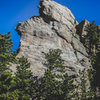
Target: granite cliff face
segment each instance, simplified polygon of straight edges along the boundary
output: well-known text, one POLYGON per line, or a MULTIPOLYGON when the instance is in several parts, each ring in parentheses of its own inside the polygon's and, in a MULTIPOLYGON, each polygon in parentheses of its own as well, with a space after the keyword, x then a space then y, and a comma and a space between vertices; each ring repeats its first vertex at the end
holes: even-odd
POLYGON ((47 0, 42 0, 40 3, 39 8, 40 16, 35 16, 24 22, 18 24, 16 27, 17 32, 21 35, 20 45, 19 50, 18 56, 26 56, 31 64, 31 69, 34 75, 40 76, 44 74, 46 68, 44 64, 45 62, 45 58, 44 53, 46 53, 50 50, 48 49, 61 49, 63 53, 61 54, 62 58, 65 62, 66 67, 67 66, 69 75, 74 73, 68 68, 70 67, 74 68, 78 73, 78 70, 87 69, 91 68, 90 67, 90 64, 86 50, 82 43, 80 41, 78 34, 76 34, 76 25, 78 25, 77 20, 76 22, 75 18, 69 9, 53 1, 47 0))

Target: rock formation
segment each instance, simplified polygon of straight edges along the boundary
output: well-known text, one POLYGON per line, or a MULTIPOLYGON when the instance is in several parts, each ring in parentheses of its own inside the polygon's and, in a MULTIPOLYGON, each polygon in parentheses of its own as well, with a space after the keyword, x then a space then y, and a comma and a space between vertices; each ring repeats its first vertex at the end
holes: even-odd
POLYGON ((77 34, 79 34, 81 38, 82 37, 86 35, 87 35, 86 28, 85 28, 87 24, 88 24, 90 23, 86 20, 81 21, 76 27, 77 31, 77 34))
POLYGON ((86 50, 82 43, 80 41, 79 37, 76 33, 76 22, 75 18, 69 9, 53 1, 47 0, 42 0, 41 2, 40 0, 39 10, 40 16, 35 16, 24 22, 18 24, 16 28, 17 31, 21 36, 19 51, 18 56, 26 56, 31 64, 31 69, 34 75, 40 76, 44 74, 45 68, 46 68, 44 64, 45 62, 45 58, 44 53, 46 53, 50 50, 48 49, 61 49, 63 53, 61 55, 68 69, 68 73, 71 74, 72 74, 72 70, 68 68, 70 67, 74 68, 76 71, 84 69, 88 69, 90 68, 90 64, 86 50))

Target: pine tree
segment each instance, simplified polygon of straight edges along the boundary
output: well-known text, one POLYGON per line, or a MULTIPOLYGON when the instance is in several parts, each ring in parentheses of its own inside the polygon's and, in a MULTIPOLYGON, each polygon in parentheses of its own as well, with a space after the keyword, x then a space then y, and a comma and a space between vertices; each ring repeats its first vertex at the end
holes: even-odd
POLYGON ((15 98, 16 94, 15 96, 13 89, 12 91, 14 80, 14 78, 11 73, 9 68, 10 66, 10 64, 14 59, 15 58, 12 53, 12 42, 10 36, 11 36, 10 33, 6 34, 7 35, 0 34, 0 100, 18 100, 16 99, 15 98), (13 96, 12 94, 13 92, 13 96))
POLYGON ((100 47, 99 49, 100 43, 100 30, 98 29, 98 25, 96 25, 94 21, 92 23, 88 24, 86 28, 87 34, 85 37, 85 40, 88 40, 89 44, 89 53, 92 66, 95 71, 95 74, 93 78, 94 78, 94 81, 91 83, 93 84, 93 88, 95 88, 95 91, 97 87, 100 87, 100 83, 99 79, 100 73, 100 47))
POLYGON ((16 94, 15 91, 13 87, 13 84, 15 84, 14 79, 14 78, 11 73, 12 72, 4 71, 0 76, 0 100, 19 100, 17 99, 18 95, 16 91, 16 94))
POLYGON ((0 73, 8 69, 9 69, 10 63, 11 62, 13 62, 15 58, 15 57, 12 52, 12 45, 13 47, 10 33, 9 31, 8 34, 5 35, 1 34, 0 35, 0 73))
POLYGON ((47 52, 45 55, 45 57, 47 61, 46 66, 47 66, 47 70, 46 70, 44 75, 40 80, 37 87, 38 87, 38 91, 37 89, 38 93, 37 98, 39 100, 71 100, 73 93, 74 93, 75 85, 73 85, 73 81, 71 76, 68 76, 67 72, 66 74, 66 70, 64 64, 63 66, 64 62, 61 57, 61 52, 62 54, 61 50, 57 49, 58 50, 50 50, 48 54, 47 52), (72 94, 69 93, 73 92, 72 93, 72 94))
POLYGON ((33 85, 34 87, 34 79, 32 73, 29 69, 30 68, 30 64, 26 58, 24 57, 20 57, 22 58, 17 58, 17 64, 18 64, 17 68, 17 72, 15 73, 16 77, 15 76, 16 88, 19 92, 20 91, 19 95, 19 99, 24 100, 28 100, 33 97, 34 90, 33 85))
POLYGON ((95 54, 96 52, 96 50, 99 43, 100 45, 100 33, 98 29, 98 27, 95 23, 94 20, 91 24, 90 22, 86 27, 87 35, 85 37, 85 41, 86 39, 89 43, 89 54, 93 54, 91 53, 95 54))
POLYGON ((80 100, 96 100, 94 99, 95 98, 95 92, 94 89, 92 89, 91 85, 89 88, 87 88, 87 85, 89 85, 88 80, 90 80, 91 79, 94 80, 92 79, 93 77, 92 73, 90 73, 90 71, 92 72, 92 70, 89 70, 87 71, 88 72, 88 75, 87 74, 85 70, 79 71, 79 75, 80 75, 80 82, 78 83, 78 87, 80 89, 79 95, 80 95, 80 100), (88 76, 88 77, 87 77, 88 76))
POLYGON ((0 54, 6 54, 4 53, 9 54, 12 52, 12 45, 13 47, 12 42, 10 32, 7 33, 9 34, 0 34, 0 54))

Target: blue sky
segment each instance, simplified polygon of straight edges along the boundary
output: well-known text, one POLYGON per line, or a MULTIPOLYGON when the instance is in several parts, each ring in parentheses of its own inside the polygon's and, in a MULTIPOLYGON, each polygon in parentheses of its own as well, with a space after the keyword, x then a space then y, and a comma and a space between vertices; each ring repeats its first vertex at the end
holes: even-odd
MULTIPOLYGON (((11 37, 13 41, 13 50, 16 50, 18 48, 19 44, 20 37, 14 29, 18 22, 22 22, 28 19, 33 16, 37 16, 39 15, 38 11, 38 7, 37 7, 39 3, 39 0, 0 0, 0 33, 4 34, 8 32, 9 30, 11 33, 11 37)), ((78 22, 83 21, 81 20, 86 19, 91 22, 91 21, 95 20, 96 24, 100 25, 100 0, 53 0, 63 5, 68 7, 71 10, 75 17, 78 22)))

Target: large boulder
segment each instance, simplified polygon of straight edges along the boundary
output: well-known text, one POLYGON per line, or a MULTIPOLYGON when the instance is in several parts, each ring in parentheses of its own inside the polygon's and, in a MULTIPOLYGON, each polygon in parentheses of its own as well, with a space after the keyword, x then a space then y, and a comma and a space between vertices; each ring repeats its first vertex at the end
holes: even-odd
POLYGON ((68 8, 61 5, 53 1, 49 0, 42 0, 40 3, 39 8, 40 16, 48 20, 54 20, 62 23, 66 25, 71 32, 72 30, 72 33, 76 33, 74 32, 76 31, 74 26, 75 24, 75 17, 74 16, 68 8))
MULTIPOLYGON (((77 73, 80 70, 86 69, 87 70, 89 68, 90 64, 87 57, 88 57, 88 53, 87 55, 85 48, 79 40, 80 39, 75 38, 76 31, 75 26, 77 24, 74 24, 75 19, 73 15, 69 9, 53 1, 47 0, 42 0, 40 3, 39 9, 40 13, 40 16, 30 18, 30 19, 24 22, 18 24, 16 27, 17 32, 21 35, 20 45, 19 50, 18 56, 26 56, 31 64, 31 71, 32 71, 34 75, 40 76, 44 74, 46 68, 44 63, 46 62, 44 53, 46 53, 50 50, 48 49, 61 49, 62 51, 62 59, 64 60, 66 67, 70 67, 74 68, 77 73), (77 54, 75 53, 76 51, 77 49, 77 54), (80 62, 84 61, 83 62, 83 63, 80 62), (83 60, 84 59, 86 60, 83 60)), ((68 73, 71 74, 72 74, 72 72, 69 68, 68 73)))

